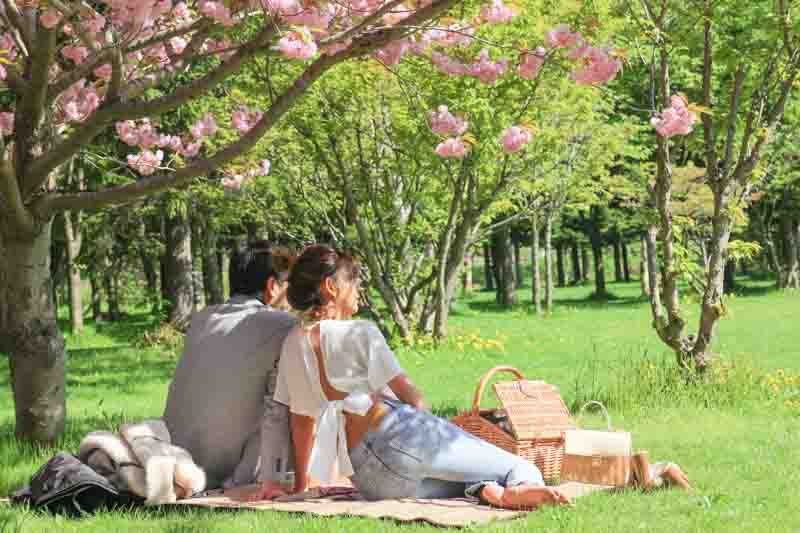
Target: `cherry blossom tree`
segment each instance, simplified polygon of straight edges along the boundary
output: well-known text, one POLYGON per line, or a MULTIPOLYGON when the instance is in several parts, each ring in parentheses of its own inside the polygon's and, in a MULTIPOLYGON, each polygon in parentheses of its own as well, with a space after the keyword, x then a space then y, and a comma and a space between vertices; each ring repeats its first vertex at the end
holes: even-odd
POLYGON ((643 79, 649 79, 649 98, 656 145, 656 171, 649 185, 651 223, 646 236, 648 269, 653 325, 660 339, 675 352, 680 366, 703 371, 713 359, 712 346, 717 323, 725 313, 723 283, 725 265, 731 254, 730 239, 736 212, 746 205, 753 187, 763 175, 762 162, 782 121, 789 98, 800 77, 800 26, 797 21, 797 5, 781 0, 766 6, 728 1, 704 0, 689 7, 683 2, 660 0, 631 6, 632 28, 646 28, 650 40, 637 51, 640 58, 651 57, 651 62, 643 61, 643 79), (711 190, 713 198, 710 235, 702 284, 702 302, 696 331, 690 334, 677 289, 684 268, 673 199, 673 166, 681 160, 703 161, 705 171, 700 180, 711 190), (679 40, 691 56, 700 58, 698 72, 691 72, 690 63, 673 46, 679 40), (702 129, 702 140, 695 143, 688 138, 696 128, 702 129))
MULTIPOLYGON (((0 121, 0 350, 9 355, 12 386, 16 408, 16 435, 24 440, 53 441, 63 430, 66 416, 64 342, 56 323, 49 282, 51 220, 57 213, 118 205, 190 183, 194 179, 225 167, 256 144, 319 77, 338 63, 371 54, 398 39, 404 39, 447 10, 457 0, 437 0, 406 6, 400 0, 323 2, 311 5, 291 0, 186 1, 158 0, 4 0, 0 6, 0 77, 7 88, 0 121), (159 131, 158 117, 207 94, 255 61, 269 60, 284 81, 268 108, 236 116, 240 137, 210 153, 204 146, 224 117, 204 116, 187 131, 169 134, 159 131), (132 180, 100 190, 65 191, 58 172, 78 151, 102 135, 114 135, 135 150, 128 158, 132 180)), ((234 188, 247 178, 232 176, 226 184, 234 188)))

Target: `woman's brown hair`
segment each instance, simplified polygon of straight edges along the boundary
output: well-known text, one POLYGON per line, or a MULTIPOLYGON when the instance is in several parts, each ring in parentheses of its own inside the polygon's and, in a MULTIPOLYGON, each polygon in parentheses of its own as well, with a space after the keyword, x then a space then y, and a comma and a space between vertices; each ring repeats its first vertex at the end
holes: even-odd
POLYGON ((354 257, 340 252, 329 246, 320 244, 315 244, 307 247, 303 250, 292 267, 289 277, 289 287, 287 293, 287 300, 292 307, 300 311, 305 311, 325 304, 320 290, 322 282, 327 278, 332 277, 336 278, 337 283, 352 283, 360 278, 360 265, 354 257))

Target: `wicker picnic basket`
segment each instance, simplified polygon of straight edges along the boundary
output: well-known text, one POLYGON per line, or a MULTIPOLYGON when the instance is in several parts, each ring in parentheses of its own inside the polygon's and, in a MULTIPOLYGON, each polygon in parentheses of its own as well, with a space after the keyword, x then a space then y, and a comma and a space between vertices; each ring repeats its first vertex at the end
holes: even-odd
POLYGON ((498 366, 488 371, 479 382, 471 409, 453 418, 452 422, 466 431, 516 455, 520 456, 536 464, 546 481, 555 482, 559 479, 564 448, 564 431, 576 428, 570 419, 570 414, 559 393, 558 388, 542 381, 527 381, 518 369, 508 366, 498 366), (480 409, 480 403, 487 384, 498 372, 507 372, 516 376, 516 381, 494 383, 493 387, 502 407, 498 409, 480 409))

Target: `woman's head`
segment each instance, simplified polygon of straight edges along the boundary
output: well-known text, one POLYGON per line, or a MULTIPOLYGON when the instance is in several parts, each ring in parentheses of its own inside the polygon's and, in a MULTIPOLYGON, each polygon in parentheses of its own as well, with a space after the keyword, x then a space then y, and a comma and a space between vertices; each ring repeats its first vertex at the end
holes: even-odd
POLYGON ((307 247, 303 250, 293 266, 289 278, 289 287, 287 293, 288 302, 294 308, 303 312, 311 312, 319 318, 349 318, 358 311, 358 295, 360 276, 360 265, 353 257, 336 251, 330 246, 315 244, 307 247))

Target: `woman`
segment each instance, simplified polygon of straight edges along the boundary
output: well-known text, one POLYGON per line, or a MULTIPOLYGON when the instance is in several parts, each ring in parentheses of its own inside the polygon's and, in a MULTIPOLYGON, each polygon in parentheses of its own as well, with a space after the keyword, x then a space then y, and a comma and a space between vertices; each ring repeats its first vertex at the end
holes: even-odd
MULTIPOLYGON (((469 495, 503 508, 534 508, 544 504, 567 504, 569 499, 553 487, 545 487, 540 471, 532 464, 471 435, 425 410, 422 395, 403 371, 378 328, 369 321, 350 320, 358 309, 359 265, 354 259, 327 246, 313 245, 303 251, 290 273, 287 297, 291 306, 303 314, 300 323, 287 337, 282 350, 275 400, 289 406, 295 462, 294 493, 307 490, 310 476, 325 483, 342 476, 349 477, 362 496, 370 500, 407 497, 424 498, 445 498, 469 495)), ((278 495, 266 485, 257 497, 273 497, 278 495)))

